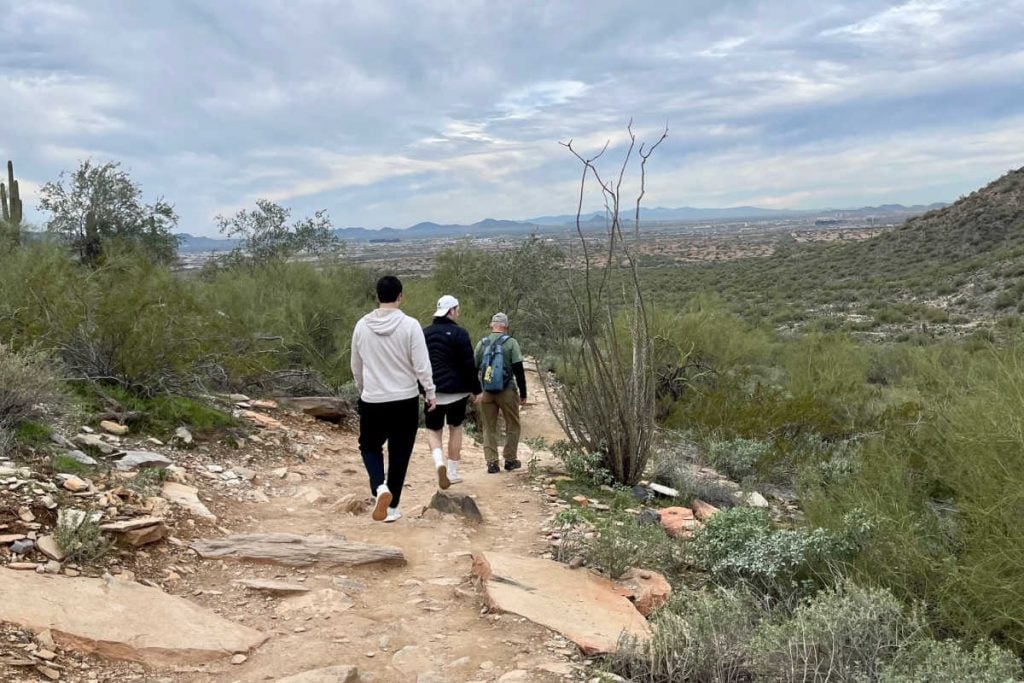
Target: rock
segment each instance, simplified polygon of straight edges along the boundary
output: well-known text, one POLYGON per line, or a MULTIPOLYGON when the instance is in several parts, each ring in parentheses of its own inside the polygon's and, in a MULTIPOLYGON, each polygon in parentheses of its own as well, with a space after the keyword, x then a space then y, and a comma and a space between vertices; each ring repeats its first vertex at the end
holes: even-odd
POLYGON ((247 661, 248 657, 243 654, 237 654, 232 657, 231 662, 232 665, 240 665, 247 661))
POLYGON ((660 509, 660 523, 668 535, 674 538, 678 538, 689 537, 693 530, 700 524, 694 518, 694 513, 689 508, 681 507, 669 507, 660 509))
POLYGON ((14 533, 12 534, 0 534, 0 544, 8 544, 22 539, 26 537, 24 533, 14 533))
POLYGON ((283 678, 277 679, 275 683, 360 683, 361 680, 357 668, 353 666, 337 665, 308 671, 283 678))
POLYGON ((497 552, 481 552, 473 555, 473 571, 481 579, 485 600, 491 609, 512 612, 559 632, 577 644, 586 655, 615 652, 619 636, 623 633, 645 639, 650 636, 650 629, 645 619, 628 600, 619 594, 611 581, 590 572, 569 569, 553 561, 523 557, 497 552))
POLYGON ((85 466, 94 467, 98 465, 98 462, 93 458, 79 450, 71 450, 64 453, 65 457, 85 466))
POLYGON ((62 566, 60 562, 51 559, 46 562, 42 567, 42 573, 51 574, 58 574, 61 572, 62 566))
POLYGON ((350 418, 354 418, 356 414, 351 403, 343 399, 332 397, 289 397, 280 399, 280 403, 285 406, 300 411, 317 419, 335 423, 339 423, 350 418))
POLYGON ((16 541, 10 545, 10 552, 17 555, 23 555, 33 550, 35 546, 35 542, 29 538, 16 541))
POLYGON ((307 593, 310 589, 304 585, 282 581, 263 579, 241 579, 233 582, 250 589, 273 594, 286 594, 307 593))
MULTIPOLYGON (((11 562, 6 565, 8 569, 22 571, 36 570, 37 564, 33 562, 11 562)), ((2 594, 2 585, 0 585, 0 594, 2 594)), ((0 614, 2 614, 2 610, 0 610, 0 614)))
POLYGON ((236 393, 228 395, 228 399, 232 402, 236 403, 243 402, 249 403, 251 400, 248 396, 241 394, 236 393))
POLYGON ((227 620, 186 600, 134 582, 83 578, 72 579, 28 573, 3 572, 0 576, 0 620, 34 631, 48 629, 61 647, 87 654, 154 665, 180 665, 187 662, 212 661, 234 653, 247 652, 267 639, 262 633, 227 620))
POLYGON ((672 591, 671 586, 662 574, 653 571, 630 568, 624 575, 615 581, 619 593, 631 601, 640 613, 649 617, 653 611, 666 603, 672 591))
POLYGON ((117 533, 144 528, 159 524, 163 522, 162 518, 150 516, 144 516, 131 519, 102 524, 100 526, 101 530, 117 533))
POLYGON ((59 670, 48 666, 39 665, 34 668, 37 672, 46 678, 54 681, 59 680, 61 675, 59 670))
POLYGON ((63 488, 74 493, 88 490, 90 488, 90 484, 86 481, 76 476, 69 476, 64 478, 62 484, 63 488))
POLYGON ((23 507, 18 508, 17 513, 20 520, 24 522, 35 522, 35 516, 29 508, 23 506, 23 507))
POLYGON ((504 674, 497 679, 498 683, 518 683, 530 681, 529 672, 521 669, 510 671, 504 674))
POLYGON ((265 429, 276 430, 284 428, 281 422, 268 416, 249 410, 243 410, 240 415, 254 423, 260 427, 265 429))
POLYGON ((257 476, 257 472, 254 470, 238 466, 236 466, 231 469, 238 477, 246 481, 253 481, 257 476))
POLYGON ((198 489, 181 483, 168 481, 164 482, 160 496, 171 502, 186 508, 196 516, 216 521, 216 516, 212 514, 209 510, 198 498, 198 489))
POLYGON ((100 428, 106 432, 114 435, 121 436, 128 434, 129 428, 126 426, 110 420, 104 420, 100 422, 100 428))
POLYGON ((130 547, 137 547, 156 542, 164 538, 167 534, 167 528, 163 523, 124 532, 117 534, 117 541, 121 544, 130 547))
POLYGON ((37 549, 44 555, 50 559, 61 562, 65 559, 65 553, 60 548, 52 535, 45 535, 36 540, 37 549))
POLYGON ((92 448, 95 448, 105 455, 109 455, 115 453, 117 449, 112 445, 100 438, 92 434, 78 434, 72 439, 75 443, 92 448))
POLYGON ((362 514, 368 509, 369 503, 365 497, 354 494, 344 494, 337 502, 332 505, 332 510, 336 512, 343 512, 351 514, 362 514))
POLYGON ((258 409, 265 410, 270 410, 275 409, 279 406, 276 401, 264 399, 260 399, 251 401, 251 407, 258 409))
POLYGON ((400 649, 392 656, 391 665, 408 675, 413 675, 430 669, 432 665, 431 654, 429 650, 422 646, 412 645, 408 645, 400 649))
POLYGON ((679 493, 676 489, 655 483, 649 483, 648 488, 653 492, 663 496, 673 498, 678 497, 679 493))
POLYGON ((577 495, 572 498, 572 501, 581 507, 586 507, 589 505, 589 501, 586 497, 581 495, 577 495))
POLYGON ((301 486, 295 492, 294 497, 299 499, 310 505, 314 505, 323 499, 323 494, 316 488, 312 486, 301 486))
POLYGON ((161 454, 144 451, 126 451, 124 456, 114 463, 117 469, 124 471, 146 468, 154 468, 163 469, 173 464, 173 461, 161 454))
POLYGON ((306 566, 316 564, 325 564, 331 566, 352 566, 374 563, 388 563, 405 564, 406 560, 400 548, 389 546, 381 546, 346 540, 340 536, 322 536, 281 533, 251 533, 234 535, 218 539, 198 539, 189 546, 205 559, 214 558, 226 558, 274 563, 289 566, 306 566))
POLYGON ((433 496, 428 507, 439 511, 443 513, 460 515, 473 523, 478 524, 482 522, 483 518, 474 498, 468 494, 443 491, 437 491, 433 496))
POLYGON ((761 508, 769 508, 769 503, 760 493, 753 491, 748 493, 742 492, 738 492, 733 496, 739 503, 750 507, 761 508))
POLYGON ((637 517, 638 524, 643 525, 660 524, 660 514, 658 510, 648 508, 641 511, 637 517))
POLYGON ((697 520, 705 522, 720 510, 716 507, 699 499, 694 499, 691 504, 691 507, 697 520))
POLYGON ((184 445, 191 445, 193 442, 193 435, 186 427, 182 426, 176 429, 173 435, 173 439, 184 445))

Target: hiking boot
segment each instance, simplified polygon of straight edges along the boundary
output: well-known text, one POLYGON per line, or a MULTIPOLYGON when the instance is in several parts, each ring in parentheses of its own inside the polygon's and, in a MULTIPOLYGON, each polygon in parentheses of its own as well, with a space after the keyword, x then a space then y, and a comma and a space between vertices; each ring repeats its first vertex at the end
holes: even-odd
POLYGON ((393 497, 393 495, 388 488, 386 484, 382 484, 378 487, 375 504, 371 516, 374 521, 384 521, 388 514, 388 509, 393 497))
POLYGON ((504 470, 509 471, 520 469, 522 466, 521 461, 517 459, 513 460, 506 460, 504 466, 504 470))
POLYGON ((500 468, 498 462, 491 462, 493 463, 488 463, 487 468, 487 473, 500 473, 500 468))

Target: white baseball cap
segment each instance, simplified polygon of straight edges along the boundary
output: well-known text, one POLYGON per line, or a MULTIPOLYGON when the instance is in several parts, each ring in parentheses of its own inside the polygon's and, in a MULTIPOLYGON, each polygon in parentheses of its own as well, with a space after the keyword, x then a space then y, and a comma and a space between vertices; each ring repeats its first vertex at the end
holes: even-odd
POLYGON ((459 306, 459 301, 454 296, 448 295, 444 295, 438 300, 436 309, 433 317, 443 317, 447 315, 450 310, 459 306))

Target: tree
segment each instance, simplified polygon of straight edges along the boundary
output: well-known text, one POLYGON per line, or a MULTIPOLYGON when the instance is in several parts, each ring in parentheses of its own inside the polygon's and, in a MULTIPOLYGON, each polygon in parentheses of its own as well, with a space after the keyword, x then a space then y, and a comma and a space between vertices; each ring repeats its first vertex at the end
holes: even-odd
MULTIPOLYGON (((619 483, 633 485, 641 478, 651 452, 655 430, 656 382, 650 303, 644 298, 634 247, 639 239, 641 202, 645 193, 646 161, 667 135, 667 129, 652 146, 638 145, 630 123, 628 149, 614 181, 604 181, 595 163, 609 146, 589 158, 578 153, 571 140, 563 144, 582 165, 576 224, 577 242, 582 252, 582 269, 565 269, 569 279, 564 289, 575 313, 575 325, 557 330, 557 348, 561 362, 562 382, 554 391, 560 400, 551 402, 553 410, 572 444, 584 452, 602 455, 603 465, 619 483), (582 205, 590 182, 596 183, 605 203, 607 221, 604 235, 587 237, 582 224, 582 205), (632 217, 626 218, 622 185, 629 163, 638 157, 639 189, 632 217), (632 222, 632 231, 623 227, 632 222)), ((540 372, 545 392, 551 400, 553 393, 545 374, 540 372)))
POLYGON ((142 204, 140 187, 116 161, 98 165, 86 159, 73 174, 62 172, 58 181, 48 183, 41 188, 39 209, 52 213, 46 228, 69 244, 83 264, 96 265, 107 249, 125 246, 136 248, 156 263, 172 263, 177 257, 178 237, 171 232, 179 220, 172 206, 160 197, 152 204, 142 204))
POLYGON ((216 220, 221 233, 234 238, 241 238, 242 243, 231 255, 231 260, 261 264, 286 260, 302 253, 318 256, 334 254, 340 250, 341 242, 332 234, 332 224, 326 210, 317 211, 313 216, 288 224, 291 210, 266 199, 259 199, 255 210, 241 210, 231 217, 217 216, 216 220))

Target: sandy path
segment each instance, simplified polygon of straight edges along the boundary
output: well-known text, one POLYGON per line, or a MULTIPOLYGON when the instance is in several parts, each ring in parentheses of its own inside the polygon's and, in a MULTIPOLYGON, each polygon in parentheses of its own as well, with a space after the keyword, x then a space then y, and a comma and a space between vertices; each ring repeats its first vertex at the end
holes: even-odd
MULTIPOLYGON (((514 473, 486 474, 482 450, 468 438, 463 449, 463 481, 450 491, 472 493, 486 520, 477 528, 452 515, 421 514, 437 487, 424 431, 419 434, 401 506, 404 517, 395 524, 372 522, 368 513, 356 515, 333 511, 332 504, 348 492, 368 497, 369 489, 354 436, 326 425, 305 423, 301 427, 320 443, 305 463, 296 462, 288 469, 302 475, 302 481, 271 484, 276 496, 263 503, 233 503, 221 510, 221 527, 232 532, 253 531, 343 535, 351 539, 400 547, 408 560, 407 566, 296 570, 277 566, 215 561, 198 561, 188 582, 191 598, 230 618, 270 633, 271 639, 239 666, 226 663, 176 671, 176 681, 263 681, 335 664, 354 665, 377 681, 493 681, 514 670, 525 670, 529 681, 563 681, 574 648, 548 630, 513 615, 483 614, 481 599, 469 575, 471 550, 501 550, 533 556, 545 551, 545 540, 539 529, 551 513, 525 468, 514 473), (236 579, 256 577, 300 581, 313 590, 304 598, 267 597, 231 583, 236 579), (288 608, 314 594, 322 603, 288 608)), ((524 438, 540 436, 552 441, 560 433, 534 377, 532 403, 523 410, 524 438)), ((528 461, 532 449, 521 443, 520 458, 528 461)), ((541 468, 550 463, 550 454, 541 452, 541 468)))

